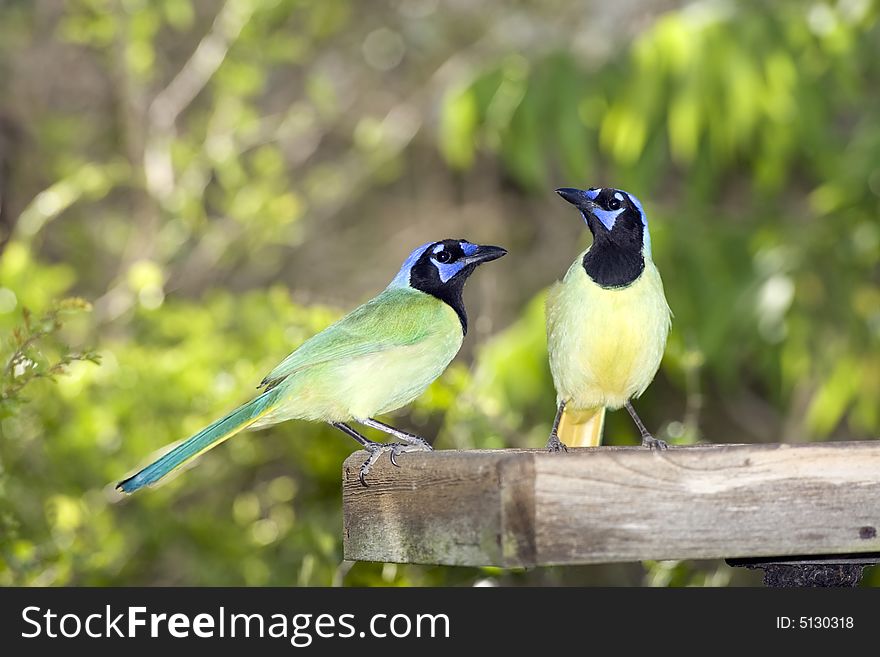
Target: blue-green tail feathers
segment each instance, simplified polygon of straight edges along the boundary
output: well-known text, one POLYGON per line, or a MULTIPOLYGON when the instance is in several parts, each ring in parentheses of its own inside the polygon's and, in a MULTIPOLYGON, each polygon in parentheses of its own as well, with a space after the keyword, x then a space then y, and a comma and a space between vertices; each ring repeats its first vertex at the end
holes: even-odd
POLYGON ((268 391, 206 427, 171 450, 132 476, 118 483, 116 488, 129 494, 145 486, 153 484, 198 455, 234 435, 254 422, 271 409, 278 395, 278 389, 268 391))

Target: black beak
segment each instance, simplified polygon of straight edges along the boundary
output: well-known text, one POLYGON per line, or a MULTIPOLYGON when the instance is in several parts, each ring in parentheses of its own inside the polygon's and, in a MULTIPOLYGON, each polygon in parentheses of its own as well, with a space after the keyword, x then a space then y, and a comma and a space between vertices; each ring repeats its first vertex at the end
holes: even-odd
POLYGON ((596 207, 596 203, 589 197, 586 191, 574 188, 560 188, 555 190, 557 194, 565 200, 584 212, 588 212, 596 207))
POLYGON ((486 245, 478 245, 477 250, 472 254, 464 258, 464 261, 468 264, 474 264, 479 265, 502 257, 507 254, 507 250, 501 247, 486 245))

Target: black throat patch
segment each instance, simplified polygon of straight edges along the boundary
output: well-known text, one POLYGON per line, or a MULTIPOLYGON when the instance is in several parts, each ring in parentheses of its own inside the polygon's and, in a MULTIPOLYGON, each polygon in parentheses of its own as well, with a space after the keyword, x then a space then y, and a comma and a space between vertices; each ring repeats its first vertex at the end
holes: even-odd
POLYGON ((638 251, 634 251, 630 248, 620 246, 608 241, 594 241, 593 245, 584 256, 582 262, 585 272, 595 283, 604 288, 621 288, 626 287, 638 279, 645 267, 644 259, 640 245, 638 251))
POLYGON ((463 335, 467 335, 468 325, 468 320, 462 297, 464 286, 470 274, 475 270, 476 265, 467 265, 446 281, 442 281, 437 267, 431 259, 434 248, 439 244, 444 244, 445 249, 450 252, 454 259, 466 257, 458 240, 445 240, 436 243, 427 248, 412 267, 409 282, 411 287, 431 295, 449 305, 457 314, 461 324, 463 335))
POLYGON ((610 289, 627 287, 639 278, 644 269, 643 240, 644 229, 640 212, 627 195, 613 189, 603 189, 596 200, 602 209, 608 211, 616 210, 610 204, 616 192, 623 197, 623 210, 616 218, 610 231, 594 214, 588 211, 582 212, 593 235, 593 244, 584 256, 582 264, 587 275, 599 286, 610 289))

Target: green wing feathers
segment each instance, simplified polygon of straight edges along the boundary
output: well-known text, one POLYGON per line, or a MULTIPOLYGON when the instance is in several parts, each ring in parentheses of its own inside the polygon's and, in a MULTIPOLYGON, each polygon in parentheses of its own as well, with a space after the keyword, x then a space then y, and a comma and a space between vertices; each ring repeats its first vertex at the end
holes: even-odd
POLYGON ((260 385, 272 389, 293 373, 325 362, 351 359, 403 346, 416 344, 438 327, 438 313, 443 303, 432 297, 417 290, 389 288, 369 302, 359 307, 326 329, 306 341, 287 357, 264 378, 260 385))

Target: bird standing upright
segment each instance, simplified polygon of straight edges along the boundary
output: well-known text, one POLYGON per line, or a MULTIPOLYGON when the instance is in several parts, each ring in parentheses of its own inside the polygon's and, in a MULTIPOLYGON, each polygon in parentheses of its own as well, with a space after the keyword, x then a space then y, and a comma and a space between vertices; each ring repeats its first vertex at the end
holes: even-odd
POLYGON ((586 190, 564 188, 555 190, 561 197, 578 208, 593 236, 593 244, 576 258, 562 281, 552 287, 547 297, 546 314, 550 366, 557 394, 557 411, 547 448, 552 451, 564 450, 567 446, 598 446, 601 441, 606 409, 626 407, 641 433, 642 446, 665 449, 666 443, 649 434, 629 401, 641 395, 655 376, 662 358, 671 322, 671 316, 659 273, 651 258, 651 242, 645 213, 639 200, 629 193, 614 188, 593 188, 586 190))
POLYGON ((388 451, 393 465, 401 452, 432 450, 430 444, 420 437, 394 428, 373 418, 404 406, 420 395, 444 370, 458 352, 467 331, 467 318, 461 294, 466 281, 478 265, 502 257, 507 251, 499 247, 477 245, 464 240, 448 239, 423 245, 412 252, 388 287, 380 294, 302 344, 265 377, 259 387, 265 389, 261 394, 181 443, 148 466, 116 485, 127 494, 156 482, 195 457, 246 428, 260 428, 294 418, 326 422, 346 433, 371 454, 359 470, 360 481, 365 485, 365 477, 381 454, 388 451), (384 444, 371 441, 347 424, 352 421, 381 430, 401 442, 384 444))

